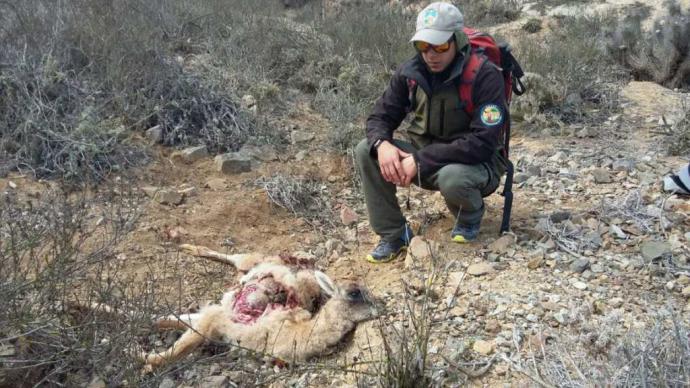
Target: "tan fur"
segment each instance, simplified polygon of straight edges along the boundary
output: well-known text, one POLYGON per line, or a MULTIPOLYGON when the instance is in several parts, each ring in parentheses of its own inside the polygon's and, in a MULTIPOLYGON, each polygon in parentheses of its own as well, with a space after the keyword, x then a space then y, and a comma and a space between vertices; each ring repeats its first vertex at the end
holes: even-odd
POLYGON ((143 355, 148 370, 179 359, 187 355, 207 340, 236 343, 242 347, 265 353, 286 361, 303 361, 317 355, 326 353, 360 322, 370 319, 376 314, 372 301, 365 288, 355 282, 341 288, 323 273, 312 269, 292 269, 278 256, 263 256, 254 254, 238 255, 222 255, 202 247, 185 245, 183 249, 193 254, 205 257, 213 256, 215 260, 231 263, 247 274, 241 278, 241 282, 262 281, 268 275, 268 281, 278 281, 294 290, 300 306, 290 309, 280 309, 261 316, 253 323, 248 324, 238 323, 233 320, 232 304, 236 297, 232 291, 225 294, 220 304, 207 306, 198 314, 191 314, 180 317, 176 326, 173 319, 160 320, 161 327, 189 328, 172 347, 163 352, 143 355), (313 313, 314 302, 321 299, 322 292, 331 297, 317 312, 313 313))

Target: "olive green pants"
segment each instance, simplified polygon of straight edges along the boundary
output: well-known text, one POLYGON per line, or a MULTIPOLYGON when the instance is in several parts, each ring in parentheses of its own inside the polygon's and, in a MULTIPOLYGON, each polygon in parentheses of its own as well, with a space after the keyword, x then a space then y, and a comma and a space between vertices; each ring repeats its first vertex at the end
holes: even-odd
MULTIPOLYGON (((421 186, 417 178, 413 179, 413 183, 425 189, 430 190, 440 191, 445 200, 447 206, 457 223, 466 225, 479 223, 484 213, 483 197, 492 193, 498 187, 500 180, 499 174, 492 167, 490 162, 475 165, 457 164, 446 165, 430 176, 421 178, 421 186)), ((396 185, 385 181, 380 171, 378 161, 370 155, 368 142, 365 138, 355 147, 355 157, 358 171, 361 179, 371 227, 384 241, 393 241, 402 235, 406 221, 403 215, 396 196, 396 185)), ((417 151, 411 143, 397 140, 393 140, 396 146, 406 152, 417 151)))

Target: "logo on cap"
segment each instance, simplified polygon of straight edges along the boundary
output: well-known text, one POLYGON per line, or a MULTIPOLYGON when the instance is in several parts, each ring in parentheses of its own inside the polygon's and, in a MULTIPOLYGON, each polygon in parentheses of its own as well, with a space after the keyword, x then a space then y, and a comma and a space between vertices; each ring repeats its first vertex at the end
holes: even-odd
POLYGON ((433 9, 427 9, 424 13, 422 17, 422 19, 424 24, 427 28, 432 26, 438 16, 438 14, 437 10, 433 9))

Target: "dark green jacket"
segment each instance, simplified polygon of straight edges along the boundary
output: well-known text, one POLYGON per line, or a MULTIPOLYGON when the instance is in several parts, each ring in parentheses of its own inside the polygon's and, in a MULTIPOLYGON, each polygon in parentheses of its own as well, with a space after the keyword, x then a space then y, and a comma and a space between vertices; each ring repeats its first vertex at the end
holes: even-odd
MULTIPOLYGON (((496 162, 501 145, 502 129, 509 118, 504 91, 504 82, 499 68, 487 60, 479 70, 471 93, 475 108, 472 115, 468 115, 459 97, 458 89, 467 53, 467 45, 442 74, 431 74, 419 54, 399 67, 391 79, 388 87, 376 103, 372 113, 367 120, 367 138, 371 147, 378 139, 391 140, 394 132, 410 112, 414 114, 408 133, 413 143, 419 150, 416 155, 422 177, 429 176, 445 165, 454 163, 473 164, 496 162), (416 87, 411 90, 409 80, 414 80, 416 87)), ((503 166, 497 166, 501 173, 503 166)), ((370 151, 375 155, 375 148, 370 151)))

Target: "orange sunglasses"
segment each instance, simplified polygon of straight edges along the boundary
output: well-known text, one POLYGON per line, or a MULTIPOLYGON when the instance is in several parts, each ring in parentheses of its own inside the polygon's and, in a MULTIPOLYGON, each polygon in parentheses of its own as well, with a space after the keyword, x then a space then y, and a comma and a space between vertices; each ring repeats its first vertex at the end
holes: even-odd
POLYGON ((414 45, 415 49, 421 53, 425 53, 430 49, 437 53, 444 53, 449 50, 451 46, 452 38, 442 44, 438 45, 434 45, 427 42, 421 41, 414 41, 414 45))

